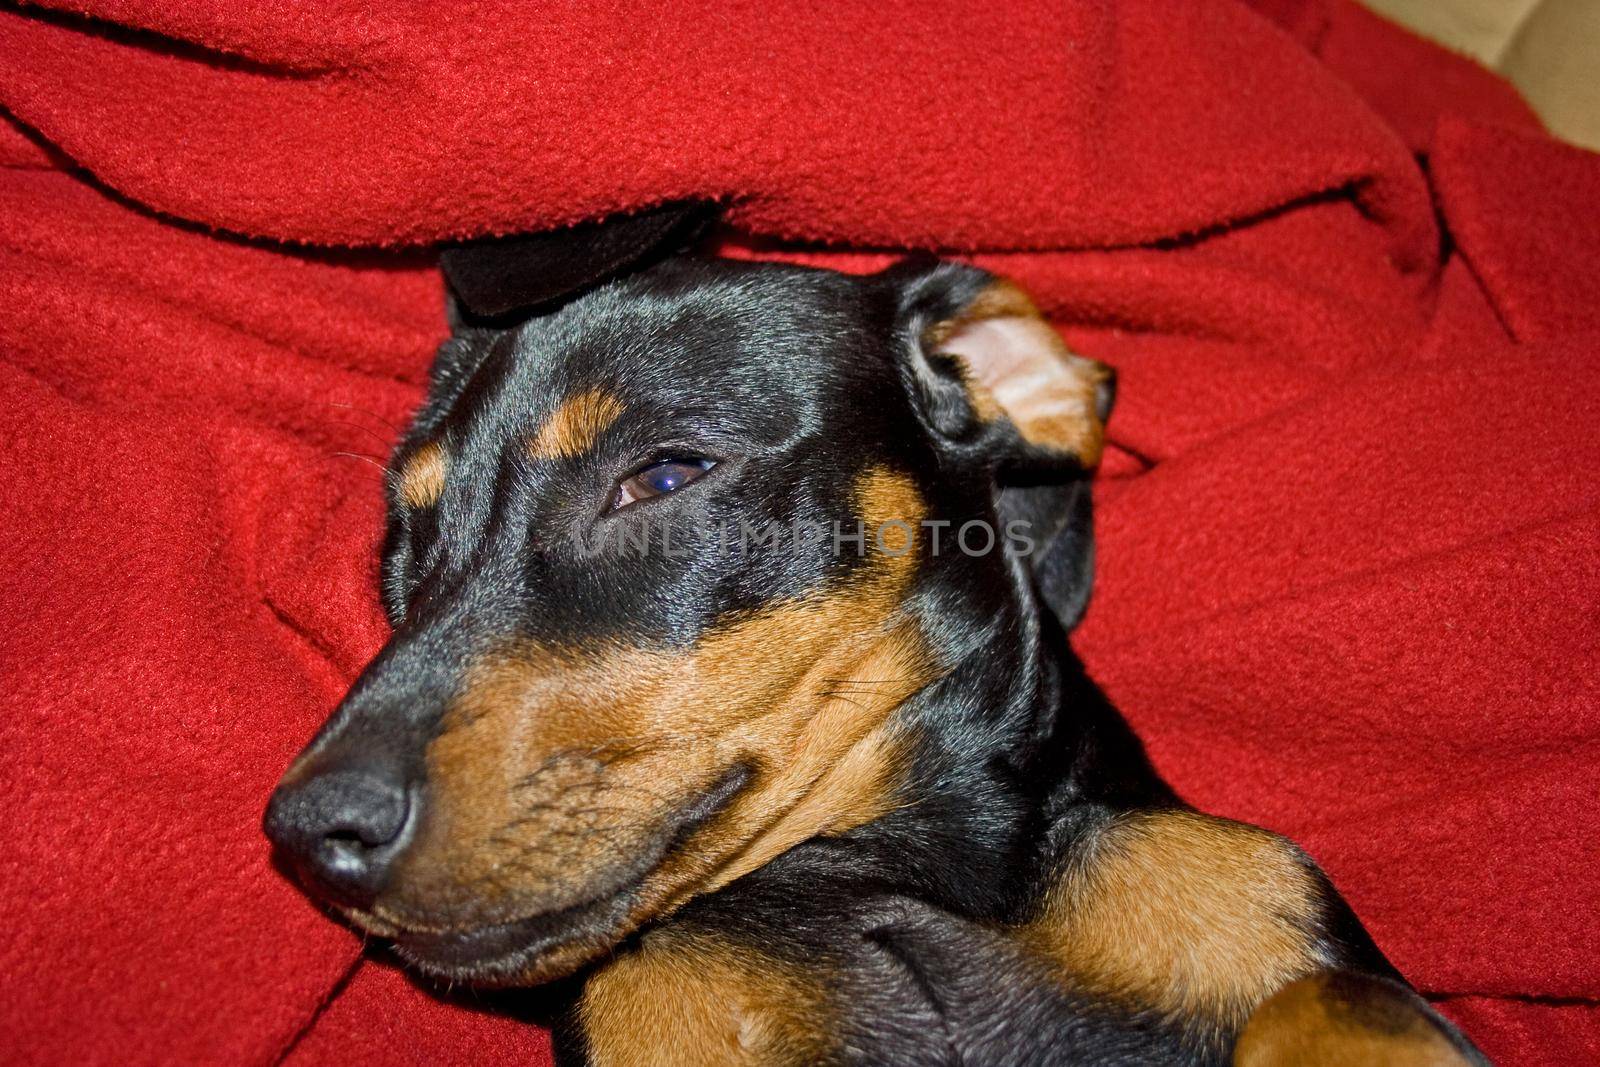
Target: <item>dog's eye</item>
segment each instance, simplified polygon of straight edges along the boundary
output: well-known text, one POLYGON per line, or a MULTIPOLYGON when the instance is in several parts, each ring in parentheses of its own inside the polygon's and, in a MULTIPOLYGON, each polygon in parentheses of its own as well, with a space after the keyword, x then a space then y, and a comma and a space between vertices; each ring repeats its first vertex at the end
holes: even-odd
POLYGON ((715 466, 715 461, 702 458, 684 458, 667 460, 653 463, 620 482, 613 497, 612 509, 620 509, 636 501, 670 493, 701 476, 715 466))

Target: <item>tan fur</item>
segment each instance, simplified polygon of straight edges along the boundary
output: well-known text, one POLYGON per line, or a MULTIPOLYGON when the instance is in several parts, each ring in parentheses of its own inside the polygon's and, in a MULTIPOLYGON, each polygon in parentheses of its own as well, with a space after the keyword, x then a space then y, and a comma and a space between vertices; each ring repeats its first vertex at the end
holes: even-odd
POLYGON ((1024 291, 1009 281, 998 280, 980 293, 954 318, 936 323, 927 330, 923 343, 930 349, 958 355, 967 370, 968 386, 976 412, 987 422, 1003 412, 1029 443, 1070 453, 1090 468, 1099 462, 1103 450, 1104 428, 1096 412, 1097 390, 1110 374, 1103 364, 1074 355, 1024 291))
POLYGON ((401 469, 398 481, 398 497, 408 508, 419 509, 429 507, 437 503, 444 489, 448 463, 442 446, 437 442, 428 442, 419 447, 401 469))
POLYGON ((1439 1029, 1400 994, 1373 980, 1354 979, 1355 986, 1341 990, 1329 976, 1323 975, 1296 981, 1265 1002, 1251 1018, 1236 1044, 1233 1061, 1236 1067, 1340 1067, 1379 1063, 1388 1067, 1465 1067, 1468 1063, 1439 1029))
POLYGON ((780 1067, 812 1064, 832 1059, 825 1000, 814 980, 752 950, 669 928, 646 934, 639 947, 622 954, 587 983, 578 1009, 593 1067, 780 1067))
MULTIPOLYGON (((811 835, 842 832, 893 809, 902 756, 891 712, 935 674, 920 631, 897 610, 917 565, 917 553, 875 553, 857 574, 838 586, 725 623, 682 652, 632 648, 585 650, 514 646, 481 658, 428 752, 429 813, 376 917, 411 929, 471 927, 580 903, 609 888, 662 840, 663 821, 701 796, 736 766, 752 775, 744 791, 651 874, 633 897, 632 925, 756 868, 811 835)), ((925 510, 913 485, 901 475, 875 470, 857 486, 857 510, 869 530, 897 518, 915 532, 925 510)), ((896 526, 884 541, 898 552, 896 526)))
POLYGON ((1066 983, 1176 1017, 1201 1015, 1229 1027, 1239 1026, 1259 1002, 1282 986, 1322 965, 1308 931, 1318 912, 1318 889, 1289 841, 1254 827, 1193 813, 1159 812, 1124 815, 1094 835, 1047 897, 1042 913, 1018 933, 1025 944, 1060 968, 1066 983))
POLYGON ((533 458, 542 460, 575 457, 591 449, 599 436, 619 418, 625 409, 620 400, 598 389, 589 389, 564 399, 528 441, 528 452, 533 458))

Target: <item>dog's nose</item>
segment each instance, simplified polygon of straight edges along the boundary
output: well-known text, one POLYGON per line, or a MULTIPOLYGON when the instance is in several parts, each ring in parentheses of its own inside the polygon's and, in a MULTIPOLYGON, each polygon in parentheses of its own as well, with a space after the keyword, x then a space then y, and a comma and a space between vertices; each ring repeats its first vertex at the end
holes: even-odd
POLYGON ((391 768, 366 767, 329 768, 280 786, 269 803, 264 822, 265 833, 312 886, 335 903, 366 908, 383 887, 395 859, 403 852, 416 818, 417 800, 404 775, 391 768))

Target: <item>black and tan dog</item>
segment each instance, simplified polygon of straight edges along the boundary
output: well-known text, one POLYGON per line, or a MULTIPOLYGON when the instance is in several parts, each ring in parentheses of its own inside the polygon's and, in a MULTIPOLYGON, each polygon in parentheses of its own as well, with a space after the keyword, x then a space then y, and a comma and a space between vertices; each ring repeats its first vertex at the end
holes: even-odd
POLYGON ((1087 600, 1092 556, 1086 474, 1098 461, 1111 393, 1105 368, 1069 354, 1020 290, 973 267, 922 262, 863 278, 792 267, 671 257, 507 329, 461 328, 438 356, 429 397, 395 456, 382 586, 395 634, 275 793, 266 830, 312 889, 425 973, 471 983, 527 986, 579 973, 562 1055, 593 1064, 1462 1064, 1484 1060, 1400 980, 1316 865, 1283 837, 1188 809, 1154 773, 1134 736, 1086 675, 1065 639, 1087 600))

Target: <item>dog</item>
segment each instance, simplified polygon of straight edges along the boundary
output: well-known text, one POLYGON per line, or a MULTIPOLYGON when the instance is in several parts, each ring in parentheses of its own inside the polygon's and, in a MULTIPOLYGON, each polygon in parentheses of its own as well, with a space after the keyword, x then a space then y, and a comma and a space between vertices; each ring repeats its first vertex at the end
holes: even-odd
POLYGON ((1483 1055, 1402 981, 1316 864, 1284 837, 1189 808, 1153 770, 1137 738, 1087 675, 1066 639, 1089 599, 1093 550, 1089 485, 1115 392, 1108 368, 1070 353, 1021 288, 971 265, 912 259, 873 275, 675 255, 609 279, 518 323, 461 324, 437 355, 426 400, 392 458, 381 586, 394 634, 275 790, 264 829, 310 891, 428 976, 485 986, 534 986, 577 975, 555 1034, 562 1063, 617 1064, 1483 1064, 1483 1055))

